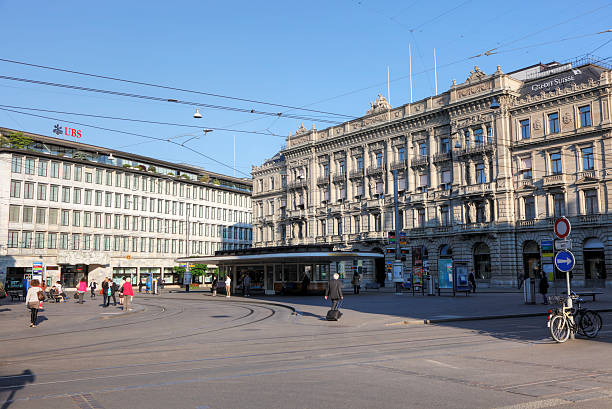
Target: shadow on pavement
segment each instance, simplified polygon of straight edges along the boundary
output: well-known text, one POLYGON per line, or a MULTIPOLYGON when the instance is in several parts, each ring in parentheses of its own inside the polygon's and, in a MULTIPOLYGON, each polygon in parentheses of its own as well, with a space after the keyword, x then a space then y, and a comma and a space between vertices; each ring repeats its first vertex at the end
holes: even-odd
POLYGON ((35 379, 35 376, 31 370, 27 369, 20 374, 15 375, 1 376, 0 379, 0 403, 2 403, 1 409, 8 409, 13 402, 16 392, 24 388, 27 383, 33 383, 35 379))

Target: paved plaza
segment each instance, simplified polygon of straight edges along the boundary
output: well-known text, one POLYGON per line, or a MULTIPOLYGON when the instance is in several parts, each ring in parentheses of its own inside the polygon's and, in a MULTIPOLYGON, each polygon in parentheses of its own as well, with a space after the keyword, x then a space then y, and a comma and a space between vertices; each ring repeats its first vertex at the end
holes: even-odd
MULTIPOLYGON (((212 297, 207 292, 168 292, 160 296, 136 295, 133 312, 123 313, 119 307, 100 308, 101 300, 86 299, 85 303, 46 304, 37 328, 28 328, 28 314, 23 304, 3 302, 0 307, 0 409, 41 408, 339 408, 612 408, 612 312, 603 312, 604 326, 599 337, 593 340, 579 338, 561 345, 552 342, 546 329, 546 305, 524 305, 522 292, 511 291, 440 297, 398 295, 380 291, 345 296, 342 320, 329 323, 322 318, 329 307, 321 297, 212 297)), ((603 311, 612 310, 612 292, 608 291, 586 306, 603 311)))

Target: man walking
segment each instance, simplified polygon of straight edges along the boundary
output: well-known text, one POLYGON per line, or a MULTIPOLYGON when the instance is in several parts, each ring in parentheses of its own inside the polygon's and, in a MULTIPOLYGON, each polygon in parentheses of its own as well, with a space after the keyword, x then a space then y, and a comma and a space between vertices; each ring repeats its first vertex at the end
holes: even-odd
POLYGON ((251 280, 249 275, 248 273, 244 276, 243 283, 243 290, 245 298, 250 296, 250 290, 251 280))
POLYGON ((95 299, 96 297, 95 290, 96 292, 97 284, 95 280, 92 280, 89 286, 91 293, 90 298, 95 299))
POLYGON ((343 299, 342 289, 342 285, 339 280, 339 274, 334 272, 333 279, 329 283, 328 287, 325 293, 325 300, 327 300, 329 295, 332 302, 331 310, 338 310, 338 302, 343 299))

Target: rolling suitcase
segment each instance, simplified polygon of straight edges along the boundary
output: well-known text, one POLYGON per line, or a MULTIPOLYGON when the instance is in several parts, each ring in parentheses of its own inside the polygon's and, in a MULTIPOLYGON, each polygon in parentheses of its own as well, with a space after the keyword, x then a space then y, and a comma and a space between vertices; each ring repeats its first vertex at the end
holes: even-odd
MULTIPOLYGON (((327 312, 326 319, 328 321, 338 321, 338 320, 342 315, 342 313, 338 310, 340 309, 336 310, 331 309, 327 312)), ((342 303, 340 301, 340 304, 338 305, 338 309, 342 303)))

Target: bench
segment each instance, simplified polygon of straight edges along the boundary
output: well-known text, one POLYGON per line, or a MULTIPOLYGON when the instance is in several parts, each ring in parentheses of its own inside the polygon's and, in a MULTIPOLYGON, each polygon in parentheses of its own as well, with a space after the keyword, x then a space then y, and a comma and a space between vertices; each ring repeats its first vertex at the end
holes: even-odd
MULTIPOLYGON (((589 296, 592 297, 592 302, 596 301, 596 295, 600 295, 604 293, 603 292, 599 292, 593 291, 591 292, 584 292, 576 293, 577 296, 581 297, 585 297, 589 296)), ((567 295, 567 292, 563 292, 561 293, 567 295)))
POLYGON ((16 301, 14 300, 20 301, 22 297, 23 298, 25 299, 20 291, 7 291, 7 294, 11 297, 11 301, 16 301))

